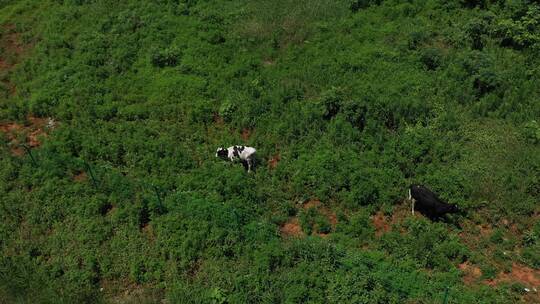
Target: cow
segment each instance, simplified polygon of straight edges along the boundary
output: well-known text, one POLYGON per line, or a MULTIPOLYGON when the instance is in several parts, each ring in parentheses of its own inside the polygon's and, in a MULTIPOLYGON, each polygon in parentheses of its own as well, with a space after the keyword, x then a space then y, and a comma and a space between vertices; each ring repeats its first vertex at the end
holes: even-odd
POLYGON ((228 160, 232 162, 240 161, 248 172, 251 172, 255 167, 255 155, 256 149, 252 147, 235 145, 230 147, 226 148, 219 147, 216 152, 216 156, 225 160, 228 160))
POLYGON ((416 208, 420 212, 426 216, 432 221, 436 221, 442 218, 445 214, 450 213, 457 213, 460 211, 457 205, 453 204, 449 204, 441 200, 438 196, 425 186, 414 184, 410 186, 409 191, 408 198, 411 202, 411 208, 413 216, 416 208))

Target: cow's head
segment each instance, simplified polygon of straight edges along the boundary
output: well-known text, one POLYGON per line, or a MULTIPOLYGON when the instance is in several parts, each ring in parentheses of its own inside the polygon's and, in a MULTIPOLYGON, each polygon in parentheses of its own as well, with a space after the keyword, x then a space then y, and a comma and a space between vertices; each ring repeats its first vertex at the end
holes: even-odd
POLYGON ((220 147, 219 147, 216 152, 216 157, 222 158, 223 159, 227 159, 228 157, 228 150, 224 148, 220 147))

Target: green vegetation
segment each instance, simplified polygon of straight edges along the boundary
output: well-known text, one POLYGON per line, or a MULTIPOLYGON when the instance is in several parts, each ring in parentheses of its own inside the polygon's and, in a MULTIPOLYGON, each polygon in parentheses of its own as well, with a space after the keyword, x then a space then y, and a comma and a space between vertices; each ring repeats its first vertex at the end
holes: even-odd
POLYGON ((529 282, 507 281, 486 285, 484 279, 494 279, 518 266, 540 269, 540 4, 531 0, 376 0, 209 0, 107 1, 71 0, 0 0, 0 299, 7 303, 158 303, 164 299, 172 303, 442 303, 446 287, 450 303, 518 303, 538 300, 522 290, 529 282), (425 183, 443 198, 467 211, 465 215, 451 215, 446 223, 435 223, 411 214, 404 200, 407 186, 413 182, 425 183), (216 147, 243 143, 258 148, 258 172, 248 175, 241 167, 214 159, 216 147), (480 268, 482 276, 468 282, 460 265, 465 261, 480 268), (293 236, 283 231, 293 218, 304 232, 293 236), (304 204, 316 200, 321 206, 305 208, 304 204), (31 155, 16 145, 27 142, 31 155), (384 230, 373 218, 383 218, 384 230))

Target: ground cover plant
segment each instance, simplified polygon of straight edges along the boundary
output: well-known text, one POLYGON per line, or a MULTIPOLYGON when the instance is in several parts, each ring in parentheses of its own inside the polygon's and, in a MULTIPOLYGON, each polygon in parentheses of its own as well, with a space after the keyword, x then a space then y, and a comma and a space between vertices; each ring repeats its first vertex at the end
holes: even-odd
POLYGON ((531 0, 474 1, 266 0, 160 0, 156 1, 56 0, 0 0, 0 299, 6 303, 438 303, 452 303, 540 303, 540 4, 531 0), (418 214, 413 216, 405 199, 410 183, 423 183, 465 212, 434 223, 418 214), (215 159, 216 148, 238 144, 256 147, 258 170, 248 174, 242 167, 215 159))

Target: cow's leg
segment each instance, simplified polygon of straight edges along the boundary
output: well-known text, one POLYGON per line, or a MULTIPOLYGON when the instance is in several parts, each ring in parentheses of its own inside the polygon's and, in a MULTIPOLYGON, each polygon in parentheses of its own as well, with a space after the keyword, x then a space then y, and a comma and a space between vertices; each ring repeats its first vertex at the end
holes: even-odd
POLYGON ((247 161, 243 160, 241 162, 245 170, 249 172, 250 168, 249 170, 249 163, 247 161))
POLYGON ((415 200, 413 197, 412 199, 411 190, 409 187, 408 194, 408 200, 411 201, 411 209, 412 215, 416 214, 414 212, 414 208, 415 200))
POLYGON ((253 167, 253 160, 250 158, 247 159, 248 168, 248 172, 251 172, 253 167))
POLYGON ((255 171, 256 169, 256 162, 255 158, 251 157, 249 158, 250 166, 251 171, 255 171))

